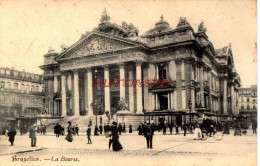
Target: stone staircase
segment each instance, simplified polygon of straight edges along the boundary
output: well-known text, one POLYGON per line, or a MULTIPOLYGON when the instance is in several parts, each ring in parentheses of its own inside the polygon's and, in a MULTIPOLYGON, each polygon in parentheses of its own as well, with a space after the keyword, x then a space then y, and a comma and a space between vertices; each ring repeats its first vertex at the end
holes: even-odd
MULTIPOLYGON (((96 116, 94 115, 90 116, 67 116, 62 118, 58 118, 46 119, 45 121, 41 122, 46 125, 46 128, 47 132, 54 132, 54 126, 58 123, 62 126, 64 126, 66 132, 66 127, 68 126, 68 122, 69 120, 72 124, 72 126, 76 126, 76 123, 79 128, 79 132, 84 132, 87 130, 90 119, 91 119, 92 123, 92 128, 94 128, 96 123, 96 116)), ((104 115, 102 115, 102 124, 104 127, 104 123, 107 123, 107 117, 104 115)), ((100 124, 100 119, 101 115, 98 115, 97 120, 98 127, 100 124)))

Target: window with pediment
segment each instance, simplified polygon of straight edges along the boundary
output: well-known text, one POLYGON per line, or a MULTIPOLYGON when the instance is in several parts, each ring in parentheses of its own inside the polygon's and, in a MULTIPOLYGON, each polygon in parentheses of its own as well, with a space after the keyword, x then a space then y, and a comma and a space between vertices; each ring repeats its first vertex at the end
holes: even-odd
POLYGON ((36 92, 39 92, 39 86, 36 86, 36 90, 35 88, 36 92))
POLYGON ((18 90, 18 83, 14 83, 14 89, 17 90, 18 90))
POLYGON ((34 85, 31 85, 31 90, 33 93, 34 89, 34 85))

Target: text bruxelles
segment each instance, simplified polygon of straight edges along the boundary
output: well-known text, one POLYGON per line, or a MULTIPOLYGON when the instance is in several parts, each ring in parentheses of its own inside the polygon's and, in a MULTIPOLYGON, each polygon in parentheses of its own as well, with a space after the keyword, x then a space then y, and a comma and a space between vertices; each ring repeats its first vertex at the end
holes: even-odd
POLYGON ((144 81, 140 80, 130 79, 110 79, 109 81, 105 79, 95 79, 93 82, 92 87, 97 87, 95 86, 102 87, 119 87, 119 85, 123 85, 123 87, 137 87, 135 86, 142 87, 154 87, 152 88, 161 87, 169 87, 170 85, 170 80, 168 79, 162 79, 164 80, 158 79, 149 79, 144 81))

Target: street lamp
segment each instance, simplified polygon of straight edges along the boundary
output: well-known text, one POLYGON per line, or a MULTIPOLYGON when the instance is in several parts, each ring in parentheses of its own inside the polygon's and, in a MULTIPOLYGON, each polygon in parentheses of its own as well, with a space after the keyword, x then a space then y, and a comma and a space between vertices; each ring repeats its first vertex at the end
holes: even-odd
POLYGON ((191 121, 191 116, 192 118, 191 113, 192 102, 190 101, 189 100, 188 104, 190 112, 190 132, 192 132, 191 121))

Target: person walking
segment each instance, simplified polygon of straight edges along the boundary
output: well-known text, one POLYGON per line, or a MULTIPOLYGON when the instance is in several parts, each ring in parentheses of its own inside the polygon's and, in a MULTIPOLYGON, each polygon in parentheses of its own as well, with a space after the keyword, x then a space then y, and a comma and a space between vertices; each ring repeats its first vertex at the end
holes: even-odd
POLYGON ((254 120, 252 124, 253 134, 256 134, 257 124, 256 120, 255 122, 254 120))
POLYGON ((142 135, 142 124, 140 124, 137 129, 138 131, 138 135, 142 135))
POLYGON ((103 128, 102 123, 99 127, 100 136, 101 134, 102 136, 103 130, 103 128))
POLYGON ((43 125, 43 133, 45 136, 46 132, 46 127, 47 126, 43 125))
POLYGON ((171 123, 169 124, 168 124, 170 132, 170 134, 172 134, 173 126, 173 124, 171 123))
POLYGON ((31 147, 36 147, 36 139, 37 141, 36 136, 36 129, 35 131, 36 125, 32 125, 29 129, 29 138, 31 138, 31 147))
POLYGON ((92 144, 91 137, 90 139, 91 133, 91 129, 89 124, 88 126, 87 133, 88 143, 86 144, 92 144))
POLYGON ((71 123, 72 122, 68 121, 68 125, 67 130, 68 133, 66 137, 65 138, 68 142, 72 142, 73 140, 72 132, 73 134, 71 123))
POLYGON ((119 135, 121 135, 122 131, 122 127, 121 123, 119 123, 118 132, 119 130, 119 135))
POLYGON ((132 133, 132 126, 133 125, 129 124, 129 133, 132 133))
POLYGON ((186 122, 184 122, 183 127, 184 132, 184 136, 186 136, 187 128, 187 126, 186 122))
POLYGON ((122 132, 125 133, 126 133, 126 127, 124 122, 123 125, 122 132))
POLYGON ((41 123, 40 130, 41 136, 43 133, 43 125, 41 123))
POLYGON ((116 122, 113 122, 113 124, 111 128, 112 143, 113 151, 120 151, 122 148, 123 150, 123 148, 120 142, 119 143, 119 138, 117 124, 116 122))
POLYGON ((79 129, 79 127, 77 125, 76 123, 75 132, 77 135, 78 137, 79 133, 78 135, 79 129))
POLYGON ((179 127, 177 123, 176 125, 176 135, 180 134, 179 133, 179 127))
POLYGON ((194 140, 201 139, 202 139, 202 135, 200 127, 197 121, 195 124, 194 136, 194 140))
POLYGON ((153 139, 153 135, 154 133, 153 128, 150 124, 149 122, 144 128, 144 136, 146 139, 147 144, 147 148, 148 148, 152 149, 153 147, 153 142, 152 144, 153 139))
POLYGON ((59 123, 55 123, 57 124, 54 126, 54 132, 56 135, 56 137, 59 137, 60 133, 60 128, 59 123))
POLYGON ((11 126, 10 129, 7 134, 9 138, 9 141, 11 144, 12 147, 15 139, 15 136, 17 133, 14 126, 11 126))
POLYGON ((72 130, 72 134, 75 136, 76 135, 75 128, 73 125, 72 130))
POLYGON ((163 135, 166 135, 166 124, 163 124, 163 135))

